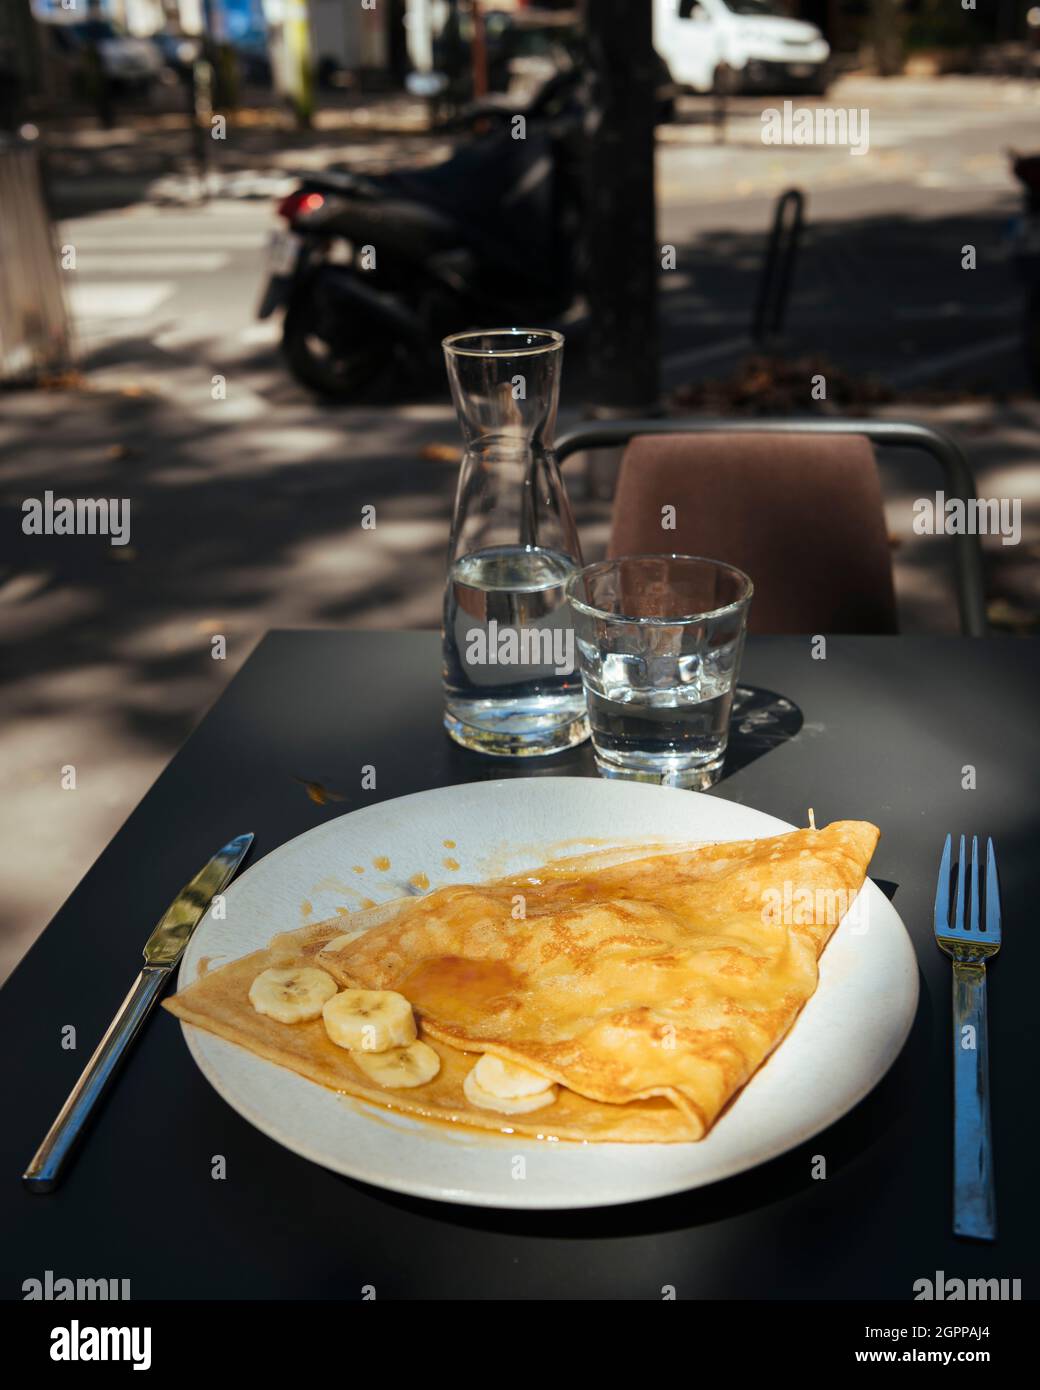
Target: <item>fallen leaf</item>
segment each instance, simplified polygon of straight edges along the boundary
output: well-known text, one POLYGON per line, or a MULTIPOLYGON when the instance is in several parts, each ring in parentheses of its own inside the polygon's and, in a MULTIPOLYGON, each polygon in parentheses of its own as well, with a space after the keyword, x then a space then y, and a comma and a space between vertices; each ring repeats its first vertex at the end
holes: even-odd
POLYGON ((331 801, 341 801, 345 799, 344 795, 325 786, 321 783, 296 777, 295 780, 304 786, 307 795, 315 804, 324 805, 331 801))
POLYGON ((85 377, 80 371, 71 368, 66 370, 40 374, 35 383, 39 389, 59 391, 66 390, 87 390, 87 381, 85 377))
POLYGON ((997 630, 1023 635, 1037 632, 1040 628, 1040 615, 1022 607, 1004 598, 997 598, 987 603, 987 620, 997 630))
POLYGON ((729 377, 690 384, 679 388, 673 393, 672 404, 681 409, 702 409, 719 414, 776 414, 796 409, 810 409, 809 389, 813 376, 825 376, 827 383, 827 400, 820 413, 834 413, 834 406, 860 406, 881 404, 891 399, 894 393, 877 378, 850 374, 822 355, 809 355, 794 359, 755 353, 744 359, 729 377))

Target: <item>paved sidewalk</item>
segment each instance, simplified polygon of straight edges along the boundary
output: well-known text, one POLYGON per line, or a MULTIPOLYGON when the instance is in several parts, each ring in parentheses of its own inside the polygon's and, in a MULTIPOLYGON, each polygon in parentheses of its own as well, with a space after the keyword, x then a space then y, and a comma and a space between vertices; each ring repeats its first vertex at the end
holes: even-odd
MULTIPOLYGON (((388 410, 321 410, 279 383, 279 408, 237 419, 233 400, 189 409, 178 390, 44 392, 8 397, 0 437, 4 466, 3 523, 17 539, 0 584, 9 671, 0 702, 0 836, 8 851, 0 950, 0 977, 11 968, 268 627, 285 626, 434 627, 438 624, 447 529, 457 466, 457 431, 450 407, 432 403, 388 410), (131 498, 131 540, 123 549, 99 537, 24 537, 19 534, 20 502, 48 488, 69 496, 131 498), (363 505, 376 506, 376 529, 360 528, 363 505), (75 790, 62 789, 62 768, 76 768, 75 790), (225 638, 226 657, 214 660, 213 638, 225 638)), ((1035 586, 1040 543, 1040 474, 1023 475, 1015 460, 1032 457, 1040 405, 917 408, 908 404, 893 412, 955 429, 971 451, 984 493, 1019 491, 1028 480, 1027 534, 1012 555, 995 548, 1006 610, 1025 624, 1040 608, 1035 586)), ((953 623, 943 542, 913 536, 910 503, 935 487, 928 470, 886 473, 897 574, 908 629, 941 629, 953 623)), ((576 511, 590 558, 606 541, 607 506, 583 499, 573 481, 576 511)), ((306 794, 294 779, 323 780, 324 768, 270 768, 289 796, 306 794)))
MULTIPOLYGON (((204 141, 208 167, 204 189, 213 197, 270 197, 295 171, 345 166, 374 173, 396 162, 413 163, 438 160, 451 151, 451 139, 431 132, 425 104, 400 94, 338 102, 319 111, 311 130, 296 129, 283 109, 267 101, 228 111, 222 136, 204 141)), ((131 205, 144 200, 195 203, 201 194, 196 140, 186 111, 179 105, 159 113, 123 112, 115 125, 107 130, 88 117, 66 125, 44 124, 41 146, 46 152, 49 189, 56 214, 63 217, 131 205)))
MULTIPOLYGON (((13 966, 267 628, 278 626, 436 627, 459 439, 446 391, 373 409, 321 407, 290 380, 277 354, 277 323, 255 323, 273 185, 299 159, 381 161, 437 156, 438 143, 389 120, 360 131, 355 121, 295 142, 262 122, 244 123, 222 154, 225 197, 199 208, 184 204, 183 131, 134 123, 126 131, 66 140, 53 166, 69 215, 60 236, 78 249, 71 283, 85 375, 82 389, 5 394, 0 422, 3 521, 15 542, 0 558, 0 615, 10 661, 0 704, 0 823, 7 869, 0 939, 0 979, 13 966), (129 497, 131 544, 112 548, 103 537, 23 537, 20 505, 48 489, 69 497, 129 497), (168 179, 166 204, 140 203, 141 190, 168 179), (360 529, 361 506, 376 506, 376 530, 360 529), (66 766, 76 768, 75 790, 61 788, 66 766), (226 655, 214 660, 213 637, 226 639, 226 655)), ((725 149, 715 147, 694 103, 660 144, 661 238, 678 246, 678 268, 663 281, 665 383, 669 389, 718 378, 717 399, 732 400, 734 371, 748 350, 747 327, 775 191, 794 180, 810 194, 810 232, 795 283, 783 365, 821 356, 835 380, 882 377, 899 393, 879 410, 936 424, 961 438, 976 468, 982 495, 1022 498, 1024 539, 1015 548, 987 542, 994 617, 1005 632, 1035 631, 1040 610, 1040 476, 1036 446, 1040 404, 1026 395, 1017 321, 1021 303, 1000 231, 1017 204, 1003 150, 1036 108, 1012 83, 874 84, 852 79, 827 100, 869 104, 877 143, 863 160, 824 149, 777 155, 761 146, 757 104, 737 105, 725 149), (983 251, 975 279, 958 270, 959 247, 971 238, 983 251)), ((952 628, 947 542, 913 535, 911 502, 937 487, 927 464, 883 464, 903 625, 908 632, 952 628)), ((605 544, 608 508, 572 491, 589 557, 605 544)), ((569 341, 561 429, 580 409, 580 339, 569 341)), ((307 794, 296 779, 323 780, 324 768, 270 768, 289 796, 307 794)), ((795 391, 782 408, 808 408, 795 391)))

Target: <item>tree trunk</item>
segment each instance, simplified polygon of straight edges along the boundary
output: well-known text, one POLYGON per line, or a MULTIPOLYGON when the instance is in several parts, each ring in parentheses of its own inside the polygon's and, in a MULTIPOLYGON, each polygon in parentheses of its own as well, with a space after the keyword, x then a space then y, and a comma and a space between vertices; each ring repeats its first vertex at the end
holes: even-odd
POLYGON ((656 240, 654 165, 657 66, 652 45, 652 5, 645 0, 584 0, 583 9, 589 45, 589 113, 586 125, 586 201, 585 230, 591 349, 589 405, 595 413, 639 413, 656 407, 659 386, 657 298, 659 251, 656 240))
POLYGON ((0 10, 0 129, 16 131, 26 118, 25 102, 29 92, 39 92, 41 77, 40 56, 35 23, 28 0, 16 0, 13 4, 0 10))
POLYGON ((904 59, 904 20, 902 0, 871 0, 871 33, 878 73, 885 77, 898 75, 902 71, 904 59))

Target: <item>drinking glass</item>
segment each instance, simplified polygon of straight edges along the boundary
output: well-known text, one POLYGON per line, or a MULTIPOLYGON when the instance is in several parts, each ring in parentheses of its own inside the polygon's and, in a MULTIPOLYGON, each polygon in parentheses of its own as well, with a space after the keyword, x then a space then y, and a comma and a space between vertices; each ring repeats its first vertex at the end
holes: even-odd
POLYGON ((563 337, 554 331, 511 328, 455 334, 443 341, 449 380, 465 443, 453 518, 443 616, 444 725, 454 740, 477 751, 506 756, 543 755, 567 748, 589 737, 571 613, 565 598, 565 583, 582 564, 577 532, 551 444, 559 393, 563 337))
POLYGON ((595 757, 600 774, 701 790, 713 785, 720 775, 726 751, 730 713, 739 670, 753 585, 747 575, 732 566, 707 558, 679 555, 637 555, 594 563, 571 577, 566 592, 573 613, 595 757))

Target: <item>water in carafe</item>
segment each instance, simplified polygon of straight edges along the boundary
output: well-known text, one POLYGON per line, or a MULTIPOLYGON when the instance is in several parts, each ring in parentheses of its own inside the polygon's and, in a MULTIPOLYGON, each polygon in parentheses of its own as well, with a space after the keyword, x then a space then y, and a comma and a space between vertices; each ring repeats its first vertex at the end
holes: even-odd
POLYGON ((582 560, 571 512, 550 443, 558 396, 562 336, 544 331, 504 330, 456 335, 445 342, 449 379, 466 442, 455 507, 444 606, 443 630, 445 725, 454 739, 468 747, 509 757, 550 753, 582 741, 589 734, 572 622, 564 594, 566 581, 582 560))

